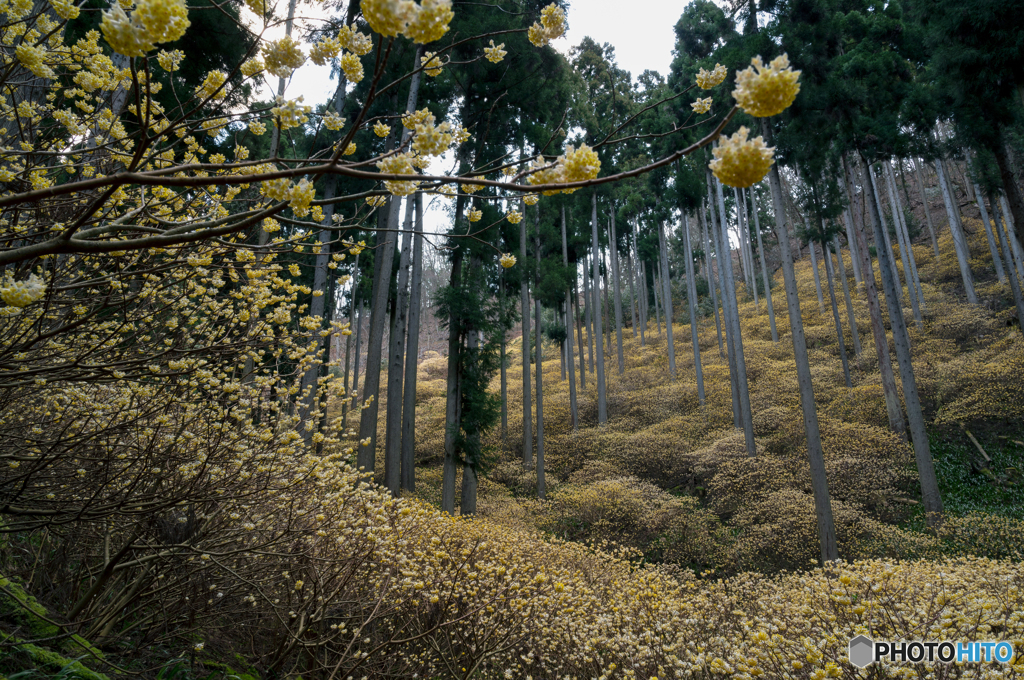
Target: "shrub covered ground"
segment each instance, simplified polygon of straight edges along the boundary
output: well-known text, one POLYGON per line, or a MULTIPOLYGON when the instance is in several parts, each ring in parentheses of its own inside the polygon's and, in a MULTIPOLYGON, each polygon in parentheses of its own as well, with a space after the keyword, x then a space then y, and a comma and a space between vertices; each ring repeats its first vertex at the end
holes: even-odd
MULTIPOLYGON (((522 469, 517 441, 522 415, 515 345, 509 375, 509 442, 495 432, 488 442, 496 460, 480 485, 479 518, 446 517, 434 508, 439 491, 443 428, 444 362, 435 358, 420 366, 417 497, 397 500, 360 482, 342 460, 350 453, 341 447, 324 458, 299 455, 290 467, 264 470, 251 494, 206 516, 212 529, 189 548, 140 566, 139 589, 127 587, 128 627, 112 631, 103 618, 88 621, 89 641, 71 638, 58 607, 31 592, 58 592, 23 555, 74 554, 75 546, 48 546, 46 534, 15 535, 3 548, 7 577, 0 585, 0 677, 124 677, 485 678, 648 678, 1004 677, 1024 674, 1024 665, 895 666, 860 672, 846 662, 846 641, 860 633, 883 638, 1008 639, 1024 655, 1024 573, 1019 554, 1024 528, 1019 511, 1019 423, 1024 407, 1019 378, 1024 364, 1024 346, 998 284, 987 279, 985 257, 975 263, 984 304, 972 309, 957 302, 953 246, 946 235, 940 265, 926 246, 916 248, 928 305, 923 332, 911 327, 918 378, 934 431, 933 443, 950 514, 938 536, 920 527, 911 451, 887 426, 864 304, 856 303, 863 347, 851 391, 843 385, 830 313, 819 311, 807 259, 797 265, 842 562, 820 567, 813 562, 818 552, 786 315, 778 309, 781 343, 772 344, 763 306, 741 305, 759 456, 749 460, 732 425, 726 366, 718 354, 713 320, 705 318, 700 329, 708 403, 698 406, 686 325, 675 325, 679 379, 668 381, 664 337, 652 332, 644 348, 626 332, 626 372, 609 367, 609 423, 598 429, 592 378, 580 396, 581 431, 569 428, 568 394, 553 347, 545 353, 545 412, 548 501, 534 500, 535 472, 522 469), (958 423, 974 433, 990 459, 986 464, 958 423), (182 622, 172 630, 153 625, 154 619, 182 622)), ((971 222, 973 253, 986 253, 982 235, 971 222)))

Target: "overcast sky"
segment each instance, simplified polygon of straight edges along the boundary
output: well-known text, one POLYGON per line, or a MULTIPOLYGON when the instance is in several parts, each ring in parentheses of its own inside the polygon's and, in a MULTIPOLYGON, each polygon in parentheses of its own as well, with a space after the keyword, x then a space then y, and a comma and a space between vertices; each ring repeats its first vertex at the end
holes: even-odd
MULTIPOLYGON (((668 0, 633 0, 627 3, 617 0, 571 0, 568 18, 569 29, 567 35, 551 44, 554 48, 565 54, 585 37, 590 37, 599 43, 611 43, 615 48, 615 54, 619 67, 630 72, 634 80, 646 69, 656 70, 665 77, 671 64, 674 41, 674 26, 687 3, 668 0)), ((337 80, 331 80, 329 66, 319 67, 308 61, 288 82, 285 95, 289 100, 302 96, 306 104, 314 105, 325 102, 335 91, 337 80)), ((427 231, 446 232, 448 218, 433 205, 437 202, 432 201, 425 217, 427 231)), ((267 31, 265 38, 275 39, 285 35, 282 26, 267 31)), ((317 10, 307 5, 300 5, 299 14, 306 17, 315 16, 317 10)), ((263 92, 268 99, 277 87, 276 78, 263 92)), ((451 168, 437 166, 429 171, 439 174, 451 168)), ((294 35, 301 35, 298 26, 294 35)))

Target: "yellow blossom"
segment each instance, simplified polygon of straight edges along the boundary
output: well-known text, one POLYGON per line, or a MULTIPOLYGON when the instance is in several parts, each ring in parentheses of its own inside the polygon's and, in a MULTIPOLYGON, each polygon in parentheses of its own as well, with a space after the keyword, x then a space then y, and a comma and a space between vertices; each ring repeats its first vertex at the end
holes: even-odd
POLYGON ((724 81, 727 75, 727 70, 725 66, 716 63, 715 67, 711 72, 701 67, 696 77, 696 82, 699 88, 707 90, 715 87, 724 81))
POLYGON ((499 262, 502 267, 506 269, 510 268, 516 264, 516 257, 509 253, 504 253, 500 258, 499 262))
POLYGON ((743 188, 751 186, 765 177, 774 161, 773 156, 774 149, 765 145, 762 137, 748 140, 749 129, 741 126, 734 135, 722 141, 713 151, 715 159, 708 165, 713 173, 723 184, 737 188, 743 188))
POLYGON ((282 78, 288 78, 294 70, 300 67, 305 61, 305 56, 298 42, 289 36, 286 36, 282 39, 265 43, 261 49, 266 70, 273 75, 282 78))
POLYGON ((469 222, 476 222, 482 220, 482 211, 478 209, 472 209, 468 211, 467 218, 469 222))
POLYGON ((485 47, 484 50, 485 56, 487 60, 493 63, 500 63, 506 55, 507 53, 504 49, 504 42, 496 46, 491 38, 489 47, 485 47))
POLYGON ((439 57, 435 56, 435 52, 426 52, 421 58, 421 65, 428 76, 435 77, 441 74, 443 68, 443 64, 439 57))
POLYGON ((736 84, 733 95, 738 105, 747 113, 756 117, 766 117, 776 115, 790 106, 800 90, 799 79, 800 71, 793 71, 790 66, 787 55, 783 54, 772 61, 768 67, 764 66, 760 56, 753 58, 751 67, 737 73, 736 84))
POLYGON ((708 98, 700 99, 701 98, 696 99, 691 105, 693 111, 698 114, 703 114, 709 112, 712 102, 712 98, 708 98))
POLYGON ((379 121, 374 124, 373 129, 374 132, 378 137, 383 138, 389 134, 391 130, 390 126, 387 125, 380 121, 379 121))

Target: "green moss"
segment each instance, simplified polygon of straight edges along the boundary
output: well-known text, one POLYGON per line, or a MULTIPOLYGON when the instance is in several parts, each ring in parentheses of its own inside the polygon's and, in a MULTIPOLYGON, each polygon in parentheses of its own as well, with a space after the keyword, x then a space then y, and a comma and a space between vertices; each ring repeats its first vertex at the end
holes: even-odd
MULTIPOLYGON (((260 680, 257 675, 235 671, 231 666, 223 663, 212 661, 201 661, 202 665, 209 670, 220 671, 223 675, 223 680, 260 680)), ((244 659, 236 656, 240 661, 244 663, 244 659)))
POLYGON ((22 643, 14 646, 15 651, 27 655, 34 664, 41 669, 54 672, 60 672, 63 678, 79 680, 109 680, 108 676, 91 670, 78 661, 67 658, 57 653, 30 643, 22 643))
POLYGON ((47 610, 34 597, 30 595, 17 583, 9 579, 0 577, 0 619, 5 619, 21 627, 29 632, 33 638, 51 638, 60 634, 60 628, 44 619, 49 618, 47 610))

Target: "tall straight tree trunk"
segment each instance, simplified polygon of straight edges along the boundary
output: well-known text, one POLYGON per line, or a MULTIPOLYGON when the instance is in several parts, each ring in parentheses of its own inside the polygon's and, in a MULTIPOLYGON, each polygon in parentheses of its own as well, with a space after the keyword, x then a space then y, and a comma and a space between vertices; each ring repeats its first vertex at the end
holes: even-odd
POLYGON ((598 400, 598 424, 602 426, 607 422, 606 388, 604 366, 604 354, 602 342, 601 311, 600 295, 597 289, 599 278, 599 256, 597 202, 596 192, 592 196, 592 238, 593 260, 594 300, 595 305, 593 314, 595 327, 594 332, 596 339, 597 396, 598 400))
MULTIPOLYGON (((632 336, 635 341, 638 330, 637 310, 635 304, 636 300, 634 280, 635 276, 633 268, 633 256, 629 255, 626 260, 629 297, 629 304, 631 315, 631 322, 632 336)), ((628 246, 628 237, 627 239, 627 248, 628 246)))
POLYGON ((355 351, 353 359, 353 385, 352 390, 353 404, 354 408, 360 408, 359 391, 360 360, 361 358, 361 341, 362 329, 365 319, 365 302, 360 298, 358 314, 356 318, 355 345, 355 351))
MULTIPOLYGON (((856 285, 861 285, 863 278, 860 268, 860 258, 856 251, 857 247, 853 232, 854 226, 852 206, 852 198, 850 204, 844 209, 843 214, 847 243, 851 253, 851 261, 856 285)), ((838 179, 840 188, 843 192, 848 192, 847 195, 852 197, 852 193, 847 188, 845 179, 841 175, 838 179)))
POLYGON ((920 194, 926 218, 926 220, 936 259, 940 258, 940 253, 936 233, 931 215, 924 184, 921 170, 916 158, 912 158, 911 161, 913 165, 920 194))
MULTIPOLYGON (((876 249, 883 248, 882 244, 884 241, 884 251, 891 268, 895 273, 897 270, 896 264, 888 229, 885 224, 883 216, 881 233, 882 237, 881 241, 876 242, 876 249)), ((865 164, 865 171, 869 180, 870 188, 875 196, 881 197, 881 193, 878 189, 874 172, 870 165, 865 164)), ((897 285, 898 298, 901 304, 903 300, 902 285, 897 285)), ((865 229, 870 229, 869 223, 865 225, 865 229)), ((899 277, 897 272, 897 284, 899 284, 899 277)))
POLYGON ((634 273, 637 278, 637 289, 636 293, 637 309, 637 314, 639 318, 640 329, 641 347, 646 345, 645 337, 648 321, 646 310, 647 299, 646 286, 646 281, 642 277, 642 263, 638 249, 637 228, 635 220, 632 225, 632 229, 633 251, 634 257, 631 257, 631 267, 635 270, 634 273))
MULTIPOLYGON (((423 260, 423 199, 422 192, 417 192, 414 199, 415 211, 415 235, 413 241, 412 266, 409 299, 408 329, 406 346, 404 390, 402 416, 401 479, 401 489, 410 492, 415 491, 415 440, 416 396, 421 310, 421 297, 423 260)), ((503 382, 503 416, 504 414, 504 380, 503 382)))
MULTIPOLYGON (((888 343, 885 333, 877 290, 865 233, 865 226, 862 220, 856 224, 855 234, 861 265, 873 336, 890 427, 895 433, 905 436, 906 426, 895 383, 888 343)), ((845 156, 843 161, 847 176, 851 175, 845 156)), ((864 181, 863 186, 866 195, 868 182, 864 181)), ((876 248, 879 259, 885 255, 876 248)), ((848 185, 850 192, 854 186, 851 181, 848 185)))
MULTIPOLYGON (((813 240, 809 240, 808 245, 812 267, 813 276, 819 307, 819 311, 824 315, 824 306, 823 293, 820 280, 815 243, 813 240)), ((811 232, 806 216, 804 219, 808 234, 812 233, 811 232)))
POLYGON ((661 294, 661 288, 657 271, 660 267, 660 263, 659 263, 652 275, 652 279, 653 295, 655 303, 655 308, 656 324, 659 336, 662 333, 661 326, 662 311, 661 310, 663 302, 661 294))
POLYGON ((750 281, 745 252, 745 248, 743 240, 743 218, 739 189, 733 188, 734 200, 736 205, 737 227, 738 246, 737 251, 737 261, 741 271, 741 276, 744 284, 749 292, 750 286, 750 281))
MULTIPOLYGON (((929 441, 912 365, 908 332, 898 300, 895 273, 888 260, 879 257, 879 265, 891 323, 910 429, 922 491, 922 498, 928 526, 941 525, 943 508, 929 445, 929 441)), ((877 241, 881 238, 882 225, 880 206, 872 185, 867 185, 869 209, 877 241)))
MULTIPOLYGON (((530 370, 530 349, 531 345, 529 284, 524 271, 521 284, 522 344, 522 374, 523 408, 522 459, 524 467, 528 469, 533 468, 532 392, 530 370)), ((525 264, 527 260, 527 241, 525 211, 525 205, 520 205, 525 218, 520 220, 520 262, 525 264)))
POLYGON ((909 296, 915 321, 919 329, 923 328, 922 310, 924 309, 923 293, 916 275, 916 267, 913 257, 909 236, 909 232, 905 227, 897 189, 891 167, 887 162, 880 163, 886 182, 887 189, 900 255, 909 296))
POLYGON ((685 256, 686 270, 687 294, 690 326, 699 403, 702 407, 705 402, 705 393, 700 355, 699 338, 697 323, 697 306, 698 302, 693 261, 693 250, 691 246, 689 223, 685 211, 683 217, 683 247, 685 256))
POLYGON ((843 291, 848 320, 850 326, 855 356, 859 356, 861 352, 861 347, 858 329, 851 297, 848 284, 846 271, 839 240, 838 235, 833 236, 833 243, 835 250, 838 264, 839 276, 843 291))
POLYGON ((574 271, 574 277, 572 291, 573 302, 575 305, 575 323, 577 334, 577 340, 579 352, 579 362, 580 390, 586 389, 586 369, 584 359, 583 331, 581 326, 582 320, 582 315, 580 309, 580 301, 578 290, 576 277, 578 273, 574 271))
POLYGON ((959 266, 968 302, 976 305, 978 301, 973 282, 973 276, 969 265, 970 255, 966 239, 960 227, 957 211, 945 176, 941 160, 936 160, 935 165, 952 235, 959 266))
MULTIPOLYGON (((444 449, 442 477, 442 511, 454 515, 456 477, 459 463, 455 445, 457 434, 461 426, 461 378, 462 364, 460 360, 463 322, 453 306, 449 311, 448 332, 448 344, 444 449)), ((453 291, 461 289, 464 249, 456 243, 452 261, 449 285, 453 291)), ((460 224, 464 208, 464 200, 460 197, 456 202, 455 225, 460 224)))
POLYGON ((988 212, 985 205, 984 197, 978 184, 974 183, 974 189, 977 200, 976 202, 982 219, 994 266, 998 280, 1004 284, 1007 282, 1006 274, 1002 266, 1001 258, 999 252, 990 222, 988 212))
MULTIPOLYGON (((837 542, 814 398, 813 388, 799 303, 798 292, 786 219, 778 165, 774 163, 769 172, 769 182, 773 198, 777 237, 779 241, 789 320, 792 334, 799 389, 808 449, 808 455, 822 564, 839 559, 837 542)), ((761 118, 762 133, 768 145, 773 145, 772 132, 767 119, 761 118)))
POLYGON ((916 262, 916 258, 905 213, 899 195, 896 179, 896 175, 890 163, 884 163, 883 167, 889 176, 889 181, 893 188, 893 196, 894 204, 902 237, 910 267, 911 275, 922 314, 927 311, 927 305, 925 300, 916 262))
POLYGON ((759 299, 756 269, 754 263, 752 244, 750 239, 749 216, 747 211, 746 190, 742 188, 739 192, 742 218, 740 221, 740 227, 742 234, 741 244, 743 251, 749 276, 749 281, 748 285, 752 291, 755 309, 759 309, 759 299))
POLYGON ((355 388, 350 389, 350 371, 353 328, 357 334, 358 321, 357 310, 356 278, 358 270, 359 255, 356 254, 353 267, 352 288, 350 295, 350 309, 348 334, 346 336, 344 374, 343 381, 346 398, 342 403, 342 417, 341 430, 345 431, 347 423, 347 416, 351 406, 355 406, 355 388))
POLYGON ((1016 258, 1017 266, 1020 278, 1024 281, 1024 249, 1016 233, 1014 217, 1010 212, 1010 207, 1005 194, 1001 194, 999 201, 1005 221, 1007 239, 1016 258))
POLYGON ((612 343, 611 339, 613 322, 611 318, 612 314, 612 308, 610 303, 609 280, 610 258, 607 262, 602 248, 601 261, 604 269, 602 279, 604 300, 603 311, 604 315, 602 319, 603 323, 605 346, 605 356, 612 354, 612 343))
MULTIPOLYGON (((574 372, 573 339, 573 325, 571 321, 572 308, 569 289, 567 288, 565 302, 567 339, 566 344, 566 362, 568 369, 571 420, 573 431, 577 431, 579 426, 576 386, 574 372)), ((561 231, 563 266, 568 267, 565 207, 561 207, 561 231)))
POLYGON ((1008 144, 1006 128, 1000 130, 1000 139, 991 148, 997 162, 1003 186, 1005 203, 1003 209, 1008 218, 1008 222, 1013 222, 1016 244, 1024 244, 1024 198, 1018 185, 1013 169, 1013 164, 1007 153, 1008 144))
POLYGON ((367 404, 361 413, 357 462, 358 468, 370 473, 374 472, 379 401, 377 397, 379 391, 385 320, 388 315, 387 309, 397 230, 401 201, 394 197, 389 200, 387 230, 377 233, 382 242, 378 248, 376 256, 380 258, 373 283, 367 344, 366 373, 363 390, 364 400, 367 404))
POLYGON ((667 255, 667 243, 664 231, 664 221, 658 220, 659 249, 663 298, 663 305, 665 309, 666 335, 670 377, 674 380, 676 376, 676 368, 673 333, 673 307, 671 297, 671 286, 667 255))
POLYGON ((1022 298, 1021 281, 1024 281, 1024 277, 1017 277, 1014 268, 1014 260, 1012 250, 1007 241, 1007 235, 1012 236, 1011 232, 1004 232, 1000 222, 999 205, 994 195, 990 192, 989 199, 992 206, 995 229, 998 235, 1005 268, 1009 273, 1008 277, 1018 314, 1018 322, 1021 328, 1024 329, 1024 298, 1022 298))
MULTIPOLYGON (((537 445, 536 452, 537 494, 539 499, 544 500, 546 496, 544 457, 543 385, 542 311, 540 299, 535 297, 536 353, 535 363, 536 377, 536 419, 537 445)), ((541 243, 540 245, 540 210, 538 205, 536 222, 537 232, 535 240, 535 250, 537 269, 534 276, 539 277, 541 243)), ((539 280, 535 277, 535 286, 539 287, 539 280)))
POLYGON ((710 170, 706 170, 706 175, 711 206, 711 232, 714 242, 716 257, 716 267, 722 306, 722 319, 725 333, 726 357, 729 368, 730 388, 734 427, 738 429, 742 426, 738 381, 735 354, 735 336, 727 307, 727 299, 724 260, 732 257, 724 250, 722 232, 727 229, 724 225, 724 206, 716 202, 715 189, 717 182, 713 177, 710 170))
POLYGON ((732 260, 729 244, 728 230, 725 212, 722 184, 716 181, 716 191, 722 223, 721 235, 724 269, 723 303, 729 335, 733 337, 734 363, 732 367, 737 377, 740 423, 744 432, 747 456, 756 457, 756 447, 753 433, 752 416, 741 331, 732 266, 732 260))
POLYGON ((827 245, 823 244, 822 250, 825 262, 827 282, 833 317, 836 328, 838 344, 840 352, 840 356, 843 369, 845 382, 848 389, 852 389, 852 384, 843 329, 836 298, 834 287, 834 273, 830 255, 827 245))
POLYGON ((395 312, 389 340, 389 356, 385 444, 385 486, 394 496, 399 494, 401 483, 401 445, 404 367, 404 356, 406 340, 406 326, 409 297, 408 291, 409 267, 413 226, 414 201, 411 197, 406 199, 406 213, 402 237, 395 312))
POLYGON ((595 371, 594 341, 593 311, 593 297, 591 293, 590 279, 591 273, 588 269, 586 256, 584 259, 584 288, 585 322, 587 338, 588 369, 592 375, 595 371))
POLYGON ((624 373, 624 361, 622 329, 623 320, 621 294, 620 273, 614 210, 613 210, 610 217, 610 239, 609 250, 612 273, 612 278, 614 309, 614 318, 617 348, 618 370, 620 376, 624 373))
MULTIPOLYGON (((719 313, 718 297, 716 292, 717 278, 713 271, 711 255, 711 241, 709 237, 709 230, 703 207, 700 214, 703 236, 707 277, 714 315, 719 352, 720 358, 725 358, 721 321, 719 313)), ((712 225, 716 224, 713 207, 710 212, 712 225)), ((715 262, 715 269, 719 269, 717 265, 717 256, 715 262)), ((711 190, 709 183, 709 198, 711 190)))
POLYGON ((759 221, 758 211, 756 201, 756 192, 751 190, 750 194, 751 198, 751 205, 754 219, 758 253, 759 255, 766 302, 772 339, 774 343, 779 343, 779 337, 776 324, 770 281, 768 274, 759 221))
MULTIPOLYGON (((467 516, 476 514, 478 481, 478 462, 475 454, 470 456, 467 452, 464 456, 465 460, 462 466, 462 481, 460 505, 460 515, 467 516)), ((479 347, 479 331, 471 326, 466 328, 466 346, 469 354, 473 356, 479 347)), ((479 451, 479 432, 467 433, 470 439, 469 446, 475 451, 479 451)), ((475 279, 474 274, 479 266, 478 260, 474 255, 471 259, 469 280, 475 279)), ((462 396, 460 388, 460 402, 462 396)))

